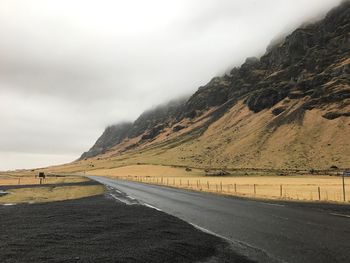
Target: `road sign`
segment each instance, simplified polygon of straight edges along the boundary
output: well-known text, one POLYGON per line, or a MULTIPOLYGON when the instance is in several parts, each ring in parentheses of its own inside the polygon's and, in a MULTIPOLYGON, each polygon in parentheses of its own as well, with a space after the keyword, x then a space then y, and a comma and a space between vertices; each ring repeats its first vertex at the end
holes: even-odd
POLYGON ((343 176, 347 176, 350 177, 350 170, 346 171, 344 171, 343 174, 343 176))

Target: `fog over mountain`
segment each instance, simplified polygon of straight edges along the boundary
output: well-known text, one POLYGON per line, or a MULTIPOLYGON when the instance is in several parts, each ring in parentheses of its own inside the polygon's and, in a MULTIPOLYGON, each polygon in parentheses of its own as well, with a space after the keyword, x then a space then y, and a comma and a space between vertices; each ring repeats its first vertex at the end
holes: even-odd
POLYGON ((318 19, 330 9, 339 4, 341 0, 239 0, 214 0, 148 1, 66 0, 56 1, 36 0, 32 1, 4 0, 0 4, 0 111, 0 170, 43 166, 71 161, 78 158, 102 132, 107 125, 126 120, 133 120, 145 110, 174 98, 193 93, 198 87, 207 83, 210 79, 243 62, 246 57, 261 56, 272 39, 287 33, 302 23, 318 19))

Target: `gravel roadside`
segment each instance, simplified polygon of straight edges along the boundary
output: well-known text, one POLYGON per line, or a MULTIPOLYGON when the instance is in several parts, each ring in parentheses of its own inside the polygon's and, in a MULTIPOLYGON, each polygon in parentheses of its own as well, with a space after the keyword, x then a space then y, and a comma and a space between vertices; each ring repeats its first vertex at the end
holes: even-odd
POLYGON ((0 263, 21 262, 251 262, 231 250, 229 244, 219 238, 202 232, 185 222, 179 219, 153 209, 139 205, 127 205, 113 199, 107 192, 105 195, 65 201, 29 205, 25 204, 13 206, 0 206, 0 263))

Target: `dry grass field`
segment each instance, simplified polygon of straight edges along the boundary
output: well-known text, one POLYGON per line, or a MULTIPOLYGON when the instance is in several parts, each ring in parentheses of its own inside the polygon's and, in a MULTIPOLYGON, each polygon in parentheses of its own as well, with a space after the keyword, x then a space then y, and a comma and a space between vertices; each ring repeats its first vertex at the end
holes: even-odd
MULTIPOLYGON (((35 177, 35 175, 31 175, 7 174, 0 174, 0 186, 9 185, 33 185, 40 184, 40 179, 35 177)), ((83 177, 71 176, 62 176, 58 177, 54 176, 50 176, 43 179, 42 179, 41 183, 44 184, 54 184, 71 183, 75 183, 87 181, 87 179, 83 177)))
POLYGON ((104 191, 104 187, 101 185, 92 185, 82 186, 64 186, 42 187, 25 188, 13 189, 7 190, 8 194, 0 197, 0 204, 9 203, 36 203, 56 201, 68 200, 81 198, 91 196, 102 194, 104 191))
MULTIPOLYGON (((133 180, 148 183, 166 185, 173 187, 186 188, 201 191, 213 192, 215 193, 258 198, 309 201, 339 202, 343 202, 343 198, 342 181, 341 177, 335 176, 258 176, 205 176, 205 171, 198 169, 194 169, 187 171, 183 168, 153 165, 132 165, 111 169, 106 169, 94 170, 86 173, 93 175, 100 175, 129 180, 133 180)), ((346 201, 350 202, 350 178, 346 178, 346 201)))
POLYGON ((0 188, 4 188, 8 194, 0 196, 0 204, 9 203, 31 203, 57 201, 80 198, 100 194, 104 192, 104 187, 100 185, 87 185, 83 183, 89 183, 89 179, 80 176, 64 175, 49 175, 44 179, 40 180, 34 176, 38 173, 28 172, 23 172, 17 173, 0 173, 0 188))

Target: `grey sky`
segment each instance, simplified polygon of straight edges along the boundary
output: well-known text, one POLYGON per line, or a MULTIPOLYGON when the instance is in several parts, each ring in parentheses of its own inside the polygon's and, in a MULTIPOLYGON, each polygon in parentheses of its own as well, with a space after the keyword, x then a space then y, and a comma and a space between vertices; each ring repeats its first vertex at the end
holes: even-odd
POLYGON ((184 94, 190 94, 213 77, 236 65, 240 65, 246 57, 261 55, 272 38, 281 33, 290 31, 304 22, 318 17, 338 4, 340 0, 135 0, 128 1, 103 0, 1 0, 0 8, 0 170, 43 166, 72 161, 91 146, 106 126, 124 120, 133 120, 147 108, 184 94))

